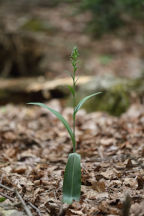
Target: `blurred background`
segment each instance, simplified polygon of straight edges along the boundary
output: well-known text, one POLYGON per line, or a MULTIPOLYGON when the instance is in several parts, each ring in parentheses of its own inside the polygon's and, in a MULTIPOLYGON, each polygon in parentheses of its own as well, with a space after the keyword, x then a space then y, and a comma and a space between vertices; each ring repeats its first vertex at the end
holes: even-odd
MULTIPOLYGON (((68 89, 64 87, 70 82, 67 78, 72 70, 70 60, 70 56, 73 46, 77 46, 80 54, 79 71, 80 76, 79 81, 78 98, 98 90, 103 90, 103 95, 91 100, 85 108, 89 111, 102 110, 114 115, 119 115, 127 110, 131 103, 143 103, 144 83, 144 0, 121 0, 117 1, 113 0, 25 0, 0 0, 0 104, 4 105, 8 103, 25 103, 31 101, 46 101, 55 98, 64 98, 69 96, 68 89)), ((70 104, 70 101, 64 99, 62 104, 70 104)))

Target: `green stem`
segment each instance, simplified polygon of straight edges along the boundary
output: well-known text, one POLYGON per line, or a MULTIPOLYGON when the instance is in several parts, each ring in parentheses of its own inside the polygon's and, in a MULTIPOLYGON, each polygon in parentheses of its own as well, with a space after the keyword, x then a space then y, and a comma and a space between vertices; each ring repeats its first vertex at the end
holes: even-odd
POLYGON ((76 115, 74 113, 75 108, 76 104, 75 90, 76 87, 75 82, 75 74, 74 72, 73 85, 74 90, 73 99, 73 130, 74 138, 75 142, 73 146, 73 152, 77 151, 76 150, 76 146, 74 145, 76 145, 76 141, 75 136, 76 138, 75 133, 75 129, 76 119, 76 115))
POLYGON ((77 67, 77 59, 79 55, 77 47, 74 47, 72 52, 71 57, 73 69, 72 79, 73 81, 73 94, 72 92, 73 98, 73 134, 74 138, 73 147, 73 152, 77 151, 76 150, 76 138, 75 133, 76 117, 75 109, 76 105, 76 94, 75 96, 76 90, 76 79, 75 81, 76 76, 74 75, 76 75, 77 67))

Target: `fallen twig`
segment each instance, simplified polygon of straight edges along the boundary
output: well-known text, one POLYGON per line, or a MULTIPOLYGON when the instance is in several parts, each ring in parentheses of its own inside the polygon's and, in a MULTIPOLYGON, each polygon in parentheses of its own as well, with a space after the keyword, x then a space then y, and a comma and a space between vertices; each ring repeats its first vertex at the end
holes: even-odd
POLYGON ((30 202, 28 202, 29 205, 34 209, 35 209, 39 216, 41 216, 41 213, 39 209, 30 202))
POLYGON ((20 200, 23 207, 28 216, 32 216, 32 214, 30 210, 25 203, 25 202, 17 190, 15 190, 15 192, 19 200, 20 200))
POLYGON ((0 191, 0 195, 8 199, 13 202, 14 202, 14 199, 6 194, 5 194, 1 192, 0 191))
MULTIPOLYGON (((0 183, 0 187, 1 187, 7 190, 15 193, 20 201, 24 209, 28 216, 32 216, 32 214, 30 210, 26 205, 25 202, 17 190, 14 190, 0 183)), ((15 201, 11 198, 12 200, 10 201, 15 201)), ((10 197, 8 198, 7 196, 8 200, 10 197)))
MULTIPOLYGON (((8 199, 13 202, 14 202, 14 199, 8 195, 4 193, 0 192, 0 195, 8 199)), ((17 206, 21 205, 21 202, 17 202, 19 203, 13 203, 10 205, 17 206)), ((13 190, 13 192, 14 192, 14 191, 13 190)))
MULTIPOLYGON (((28 216, 32 216, 32 214, 30 210, 28 208, 25 202, 17 190, 14 190, 10 188, 9 187, 4 185, 0 183, 0 187, 1 187, 16 194, 18 198, 19 199, 21 204, 26 212, 28 216)), ((41 216, 41 213, 39 209, 30 202, 28 202, 28 205, 32 207, 37 212, 39 216, 41 216)), ((0 194, 13 202, 14 202, 14 199, 7 195, 1 192, 0 193, 0 194)))
POLYGON ((12 192, 14 192, 14 190, 0 183, 0 187, 1 187, 12 192))

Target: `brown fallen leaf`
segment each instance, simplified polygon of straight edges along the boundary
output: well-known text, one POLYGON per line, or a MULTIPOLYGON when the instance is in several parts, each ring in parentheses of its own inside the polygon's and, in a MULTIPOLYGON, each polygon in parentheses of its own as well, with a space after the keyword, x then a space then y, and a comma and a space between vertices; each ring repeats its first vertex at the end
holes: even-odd
POLYGON ((108 169, 104 172, 101 172, 101 174, 104 178, 108 180, 109 178, 109 180, 116 179, 117 179, 116 172, 112 169, 108 168, 110 169, 108 169))
POLYGON ((26 171, 27 167, 23 165, 13 168, 11 172, 20 174, 24 174, 26 171))
POLYGON ((96 190, 98 192, 105 192, 106 190, 105 182, 103 181, 96 181, 98 182, 93 182, 92 185, 92 189, 96 190))
POLYGON ((143 216, 144 214, 144 201, 140 202, 142 203, 136 203, 132 204, 130 211, 130 213, 134 216, 143 216))
POLYGON ((138 186, 137 185, 137 190, 143 189, 144 187, 144 178, 143 177, 139 175, 140 176, 136 176, 138 177, 136 178, 138 186))
POLYGON ((130 169, 131 168, 133 167, 133 164, 131 160, 132 159, 128 159, 127 163, 126 164, 126 168, 130 169))
POLYGON ((92 187, 88 186, 90 187, 86 186, 82 186, 82 192, 84 192, 85 196, 89 199, 95 200, 96 199, 100 200, 108 198, 108 193, 106 192, 100 192, 100 193, 90 188, 92 187))
POLYGON ((70 215, 80 215, 85 216, 83 215, 87 216, 84 214, 83 213, 83 212, 79 210, 75 210, 71 209, 70 208, 69 213, 67 212, 68 214, 71 213, 73 213, 70 215))
POLYGON ((124 185, 125 185, 134 189, 136 189, 137 182, 135 178, 131 178, 127 177, 125 178, 124 179, 124 185))

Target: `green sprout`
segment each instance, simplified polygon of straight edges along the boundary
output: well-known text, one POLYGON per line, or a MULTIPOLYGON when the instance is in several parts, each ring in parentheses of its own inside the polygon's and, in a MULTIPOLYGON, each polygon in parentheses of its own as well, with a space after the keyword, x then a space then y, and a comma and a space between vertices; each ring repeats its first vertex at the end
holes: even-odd
POLYGON ((63 202, 69 204, 71 204, 74 200, 79 202, 80 198, 81 186, 81 156, 77 153, 76 152, 76 136, 75 132, 76 120, 76 115, 82 106, 86 101, 92 97, 101 93, 102 92, 99 92, 95 93, 83 98, 77 105, 76 102, 76 88, 77 80, 76 76, 77 70, 77 66, 79 54, 77 47, 74 47, 71 56, 71 60, 73 69, 73 73, 71 74, 72 80, 72 86, 68 86, 73 98, 73 127, 71 128, 69 124, 60 113, 53 109, 42 103, 33 102, 27 104, 37 105, 39 106, 47 109, 55 115, 63 124, 67 130, 71 139, 73 146, 73 153, 69 154, 68 158, 68 162, 67 162, 64 175, 63 188, 63 202))

